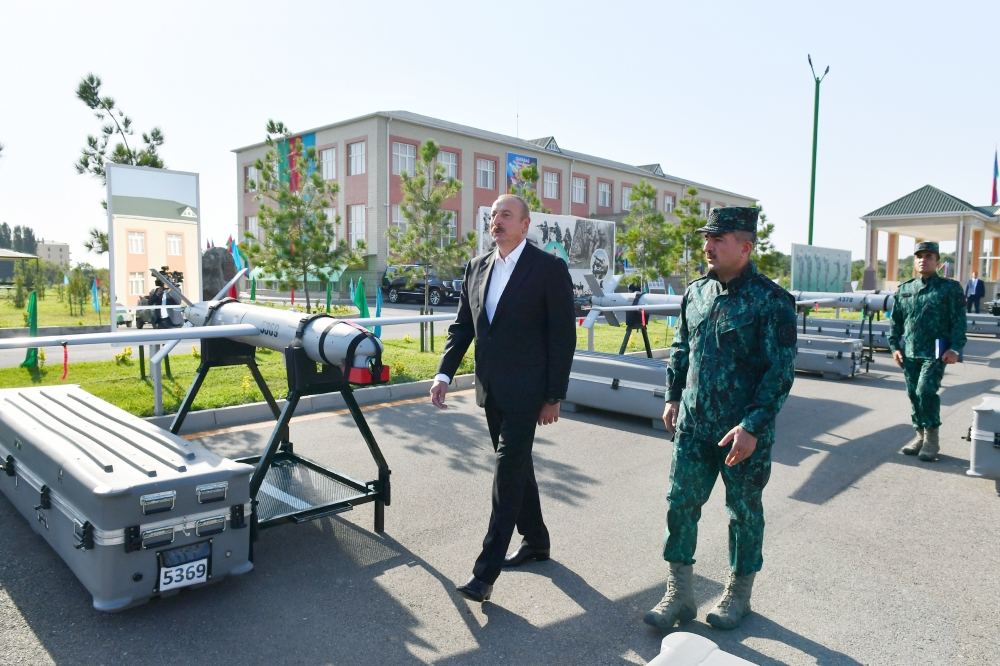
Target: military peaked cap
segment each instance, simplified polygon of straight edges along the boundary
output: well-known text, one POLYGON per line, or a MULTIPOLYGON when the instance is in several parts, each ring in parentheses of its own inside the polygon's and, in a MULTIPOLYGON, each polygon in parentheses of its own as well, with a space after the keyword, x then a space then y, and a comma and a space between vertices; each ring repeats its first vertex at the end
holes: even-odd
POLYGON ((757 207, 725 207, 711 209, 706 225, 698 229, 698 232, 716 234, 738 231, 744 231, 756 234, 759 211, 757 207))

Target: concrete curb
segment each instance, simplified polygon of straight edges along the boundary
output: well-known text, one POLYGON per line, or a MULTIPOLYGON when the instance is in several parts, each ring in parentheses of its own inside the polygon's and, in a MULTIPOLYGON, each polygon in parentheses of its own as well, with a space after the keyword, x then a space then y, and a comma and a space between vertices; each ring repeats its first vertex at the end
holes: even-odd
MULTIPOLYGON (((51 336, 110 332, 110 325, 104 325, 102 326, 75 326, 53 327, 42 327, 38 328, 38 336, 51 336)), ((25 337, 30 335, 30 329, 21 327, 22 328, 6 328, 0 329, 0 338, 25 337)))
MULTIPOLYGON (((190 412, 185 419, 181 433, 203 432, 216 429, 274 420, 266 401, 251 404, 190 412)), ((427 396, 433 379, 414 382, 370 387, 355 390, 354 394, 360 406, 427 396)), ((347 408, 340 393, 328 393, 301 398, 296 411, 298 416, 347 408)), ((456 376, 450 390, 464 390, 474 386, 474 374, 456 376)), ((147 417, 147 421, 168 430, 174 418, 173 414, 161 416, 147 417)), ((280 409, 286 404, 284 399, 277 401, 280 409)))

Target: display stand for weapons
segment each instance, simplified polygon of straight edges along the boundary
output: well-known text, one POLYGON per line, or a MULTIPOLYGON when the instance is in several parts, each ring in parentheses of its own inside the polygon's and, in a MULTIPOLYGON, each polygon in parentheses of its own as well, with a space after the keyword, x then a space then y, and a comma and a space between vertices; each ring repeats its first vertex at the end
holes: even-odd
MULTIPOLYGON (((640 331, 642 336, 647 358, 652 358, 652 354, 651 345, 649 340, 647 327, 642 312, 638 311, 628 311, 625 316, 626 324, 626 331, 619 351, 619 355, 624 355, 626 351, 631 335, 634 330, 640 331)), ((641 292, 635 294, 632 305, 637 305, 643 294, 641 292)))
MULTIPOLYGON (((255 540, 258 530, 286 522, 300 523, 350 510, 357 504, 375 502, 374 530, 379 533, 384 532, 384 507, 390 504, 390 470, 353 394, 353 390, 338 366, 318 365, 307 356, 303 348, 296 343, 284 349, 288 391, 285 406, 280 408, 263 379, 255 360, 255 347, 225 338, 203 340, 201 344, 201 361, 194 380, 171 425, 170 431, 177 435, 211 367, 247 366, 277 421, 261 455, 236 460, 256 466, 249 485, 253 507, 252 533, 255 540), (289 423, 301 398, 305 396, 340 392, 378 468, 378 479, 365 482, 358 481, 296 454, 289 439, 289 423)), ((307 316, 302 324, 312 320, 307 316)))

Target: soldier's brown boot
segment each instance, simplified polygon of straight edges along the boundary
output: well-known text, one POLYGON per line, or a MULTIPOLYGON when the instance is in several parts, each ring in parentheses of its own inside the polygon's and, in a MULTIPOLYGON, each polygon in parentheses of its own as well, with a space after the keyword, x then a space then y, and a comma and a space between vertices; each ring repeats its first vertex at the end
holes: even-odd
POLYGON ((732 572, 722 597, 716 606, 707 615, 708 622, 714 627, 721 629, 732 629, 738 627, 744 617, 751 611, 750 600, 755 573, 739 576, 732 572))
POLYGON ((925 432, 924 444, 919 453, 919 459, 923 461, 932 461, 936 460, 939 452, 939 434, 937 428, 928 428, 925 432))
POLYGON ((901 450, 902 453, 906 455, 917 455, 920 451, 924 443, 925 431, 923 428, 915 428, 916 434, 914 439, 904 446, 901 450))
POLYGON ((669 563, 668 583, 666 593, 659 603, 646 613, 643 619, 645 623, 666 631, 670 629, 677 623, 689 621, 695 618, 697 609, 693 594, 692 571, 692 565, 684 565, 677 563, 669 563))

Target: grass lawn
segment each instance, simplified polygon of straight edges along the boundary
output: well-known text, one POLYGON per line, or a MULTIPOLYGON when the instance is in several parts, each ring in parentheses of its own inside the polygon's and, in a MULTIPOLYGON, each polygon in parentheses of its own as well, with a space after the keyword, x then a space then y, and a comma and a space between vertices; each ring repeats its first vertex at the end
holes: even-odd
MULTIPOLYGON (((139 379, 138 357, 124 358, 120 361, 72 363, 72 354, 67 380, 61 381, 62 368, 60 358, 50 355, 41 369, 34 375, 24 368, 0 368, 0 388, 69 384, 78 384, 91 393, 138 416, 151 416, 153 412, 153 393, 151 379, 139 379)), ((242 367, 212 368, 195 402, 195 410, 258 402, 263 399, 249 371, 242 367)), ((435 338, 435 352, 419 352, 419 342, 410 338, 383 340, 385 350, 383 360, 390 368, 391 383, 399 383, 429 379, 434 375, 445 340, 444 335, 435 338)), ((193 380, 199 361, 196 346, 183 350, 179 348, 171 356, 172 380, 164 377, 163 400, 166 413, 175 412, 193 380)), ((257 360, 266 382, 276 397, 282 397, 288 392, 282 354, 271 350, 258 349, 257 360)), ((617 352, 626 329, 600 325, 595 326, 595 350, 617 352)), ((661 321, 654 321, 649 331, 653 348, 666 346, 672 338, 672 331, 661 321)), ((473 355, 470 349, 460 369, 461 373, 473 372, 473 355)), ((578 348, 586 349, 587 330, 577 327, 578 348)), ((641 336, 633 334, 629 347, 632 351, 641 350, 641 336)))
MULTIPOLYGON (((49 287, 46 292, 46 297, 38 299, 38 327, 59 326, 92 326, 109 324, 109 315, 108 308, 103 306, 99 318, 98 313, 94 312, 88 300, 84 305, 82 314, 69 315, 69 307, 67 303, 59 301, 55 287, 49 287)), ((26 308, 16 308, 12 297, 8 298, 0 298, 0 328, 18 328, 27 326, 25 319, 26 308)))

